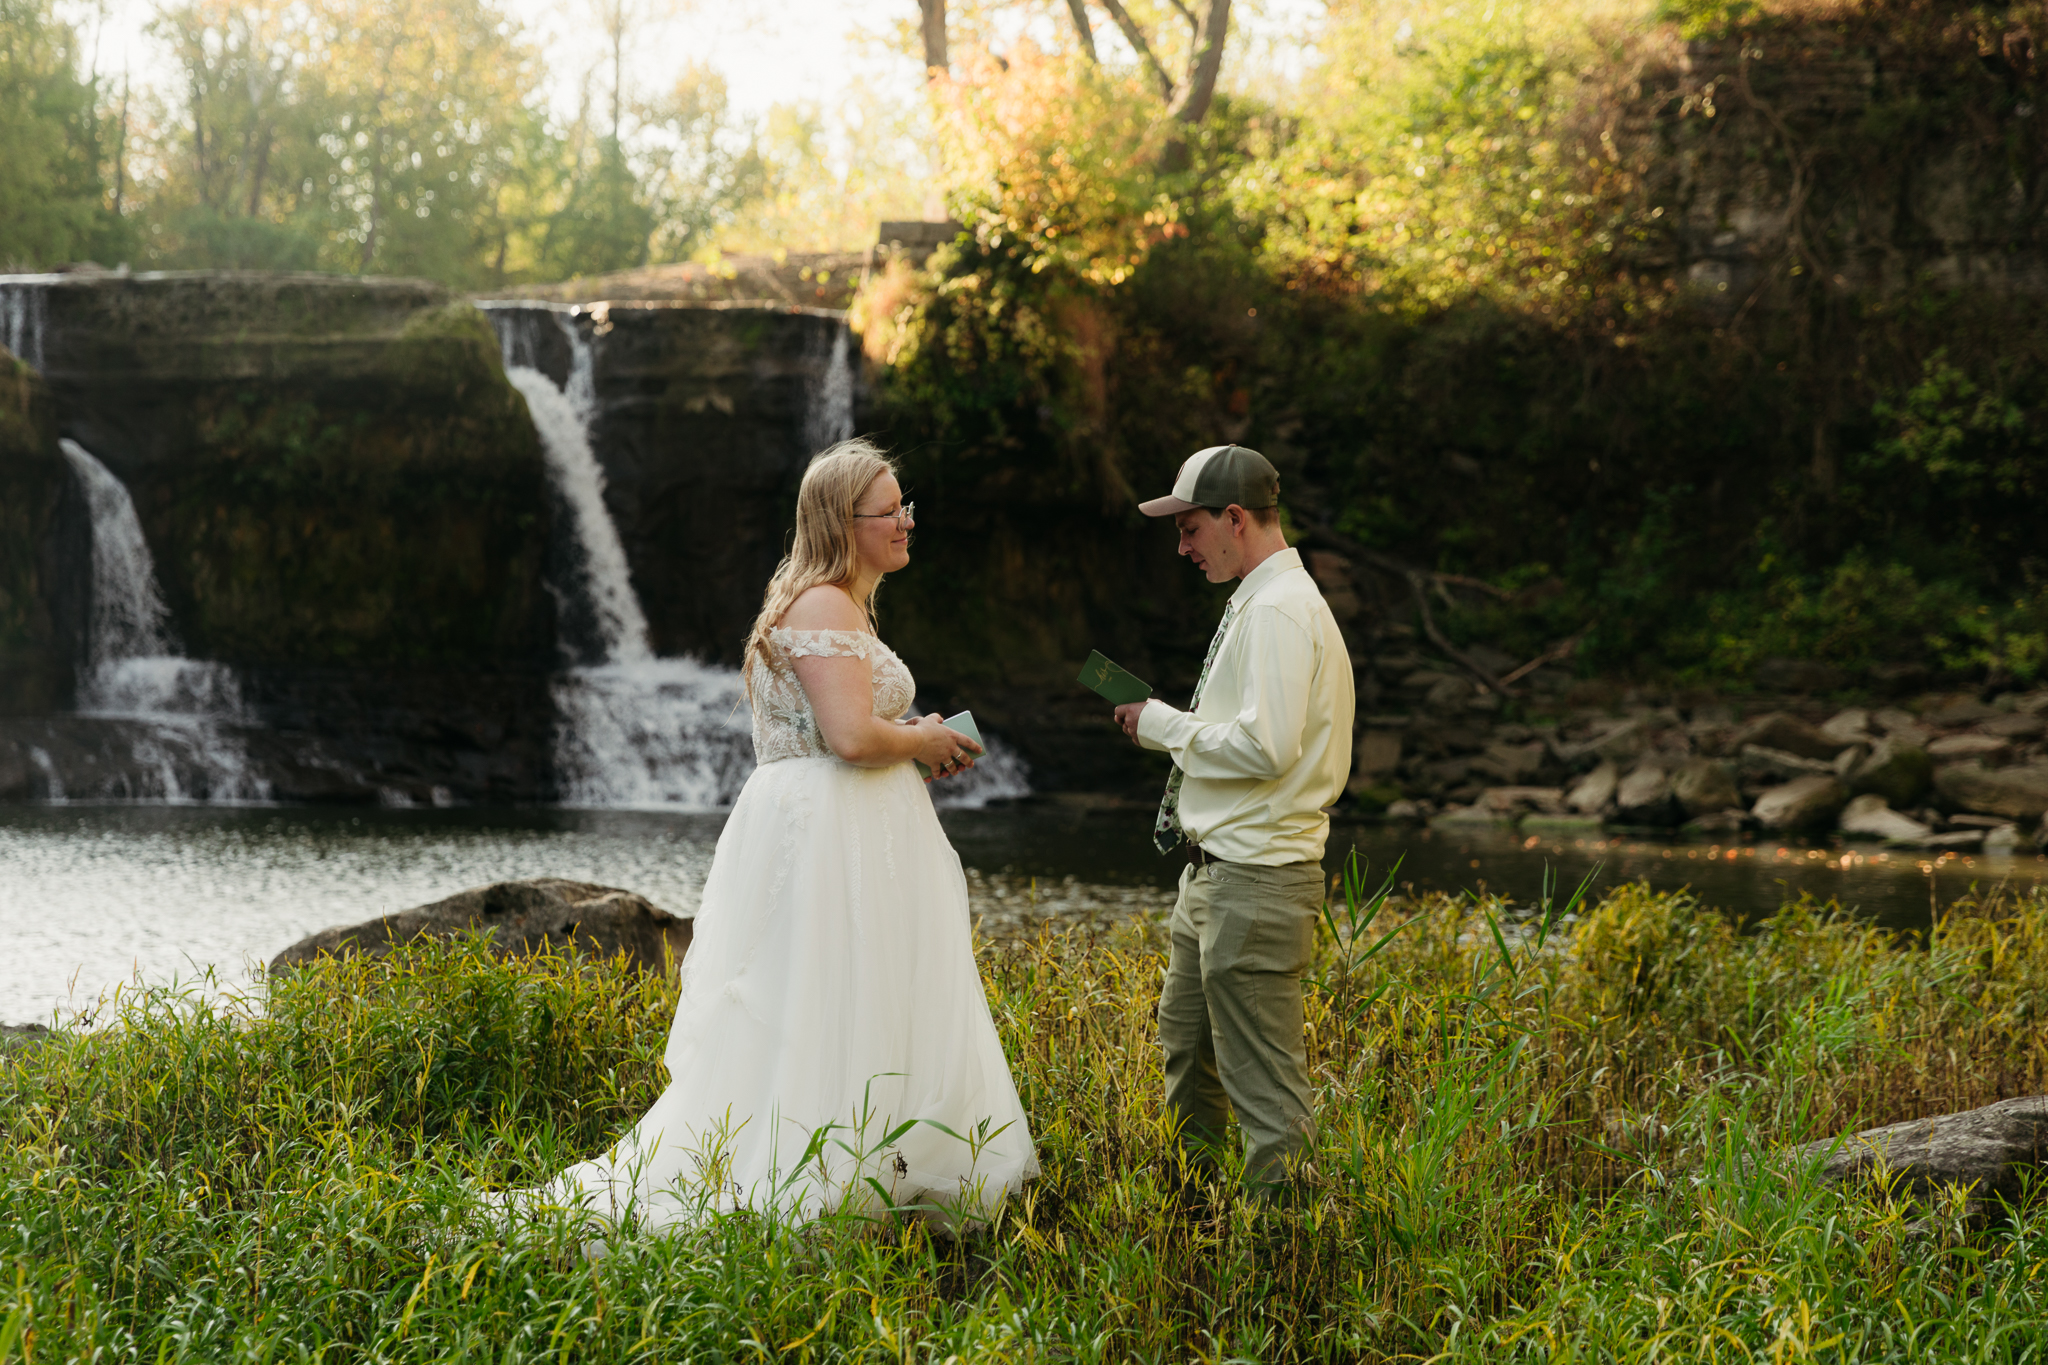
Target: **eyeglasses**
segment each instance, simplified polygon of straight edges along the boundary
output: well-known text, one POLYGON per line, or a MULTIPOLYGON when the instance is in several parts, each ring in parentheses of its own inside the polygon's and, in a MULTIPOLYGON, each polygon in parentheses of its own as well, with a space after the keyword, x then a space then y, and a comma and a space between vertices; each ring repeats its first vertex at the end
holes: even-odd
POLYGON ((915 502, 908 502, 901 505, 899 511, 874 514, 852 514, 857 519, 879 519, 883 518, 894 519, 899 529, 915 522, 915 502))

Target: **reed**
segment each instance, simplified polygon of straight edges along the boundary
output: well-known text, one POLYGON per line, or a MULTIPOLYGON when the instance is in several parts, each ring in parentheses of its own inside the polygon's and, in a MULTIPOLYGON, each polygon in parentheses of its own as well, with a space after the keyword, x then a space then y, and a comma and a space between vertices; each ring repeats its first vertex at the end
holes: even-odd
POLYGON ((593 1263, 567 1224, 507 1240, 479 1217, 472 1189, 529 1182, 600 1148, 656 1094, 672 987, 609 964, 558 958, 505 963, 470 945, 426 945, 382 959, 321 963, 275 983, 262 1009, 159 991, 116 1000, 110 1025, 0 1058, 0 1361, 917 1360, 2033 1360, 2048 1350, 2048 1219, 2029 1205, 1988 1231, 1966 1224, 1957 1199, 1922 1209, 1884 1188, 1834 1189, 1765 1156, 1776 1145, 2047 1088, 2040 1011, 2048 974, 2048 899, 1987 896, 1963 904, 1921 941, 1902 941, 1805 901, 1744 933, 1688 897, 1625 887, 1593 906, 1375 894, 1355 872, 1335 885, 1310 988, 1310 1037, 1323 1132, 1292 1199, 1268 1205, 1184 1187, 1162 1106, 1152 1015, 1162 965, 1159 927, 1150 921, 981 946, 980 966, 1039 1141, 1045 1172, 985 1230, 955 1239, 914 1221, 845 1220, 796 1229, 740 1214, 670 1238, 624 1238, 593 1263))

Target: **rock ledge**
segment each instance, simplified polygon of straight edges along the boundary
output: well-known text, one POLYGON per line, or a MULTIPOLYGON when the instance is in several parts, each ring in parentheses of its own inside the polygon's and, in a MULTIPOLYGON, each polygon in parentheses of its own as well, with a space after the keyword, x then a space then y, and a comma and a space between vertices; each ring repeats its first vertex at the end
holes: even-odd
POLYGON ((468 934, 488 934, 492 951, 499 956, 534 955, 573 948, 591 956, 610 957, 623 953, 636 968, 665 972, 682 959, 691 941, 693 922, 662 910, 632 891, 552 878, 496 883, 466 890, 436 902, 358 924, 326 929, 286 948, 270 964, 271 974, 283 973, 318 957, 386 953, 394 946, 425 937, 449 939, 468 934))

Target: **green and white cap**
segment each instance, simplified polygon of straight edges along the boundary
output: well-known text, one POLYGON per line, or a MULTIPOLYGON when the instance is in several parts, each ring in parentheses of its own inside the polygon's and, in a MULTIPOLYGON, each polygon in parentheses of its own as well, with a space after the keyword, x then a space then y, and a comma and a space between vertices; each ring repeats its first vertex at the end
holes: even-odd
POLYGON ((1150 517, 1170 516, 1199 507, 1217 510, 1234 504, 1247 510, 1271 507, 1277 504, 1279 477, 1276 468, 1259 452, 1237 445, 1221 445, 1200 450, 1186 460, 1178 472, 1171 494, 1141 503, 1138 510, 1150 517))

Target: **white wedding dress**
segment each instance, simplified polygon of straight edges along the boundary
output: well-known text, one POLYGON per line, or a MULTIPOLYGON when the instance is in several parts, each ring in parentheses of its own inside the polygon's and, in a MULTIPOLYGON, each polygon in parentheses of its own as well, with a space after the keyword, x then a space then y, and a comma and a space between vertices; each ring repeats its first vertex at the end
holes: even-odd
POLYGON ((974 1219, 1038 1172, 1034 1146, 975 965, 963 869, 910 762, 874 770, 842 763, 827 747, 791 662, 798 655, 857 656, 871 664, 875 716, 899 717, 912 702, 915 682, 894 653, 868 633, 776 629, 751 676, 756 767, 723 829, 703 891, 665 1054, 670 1083, 645 1116, 602 1157, 570 1168, 544 1187, 512 1197, 516 1205, 580 1206, 605 1225, 657 1230, 743 1207, 801 1220, 840 1209, 918 1208, 942 1219, 974 1219))

